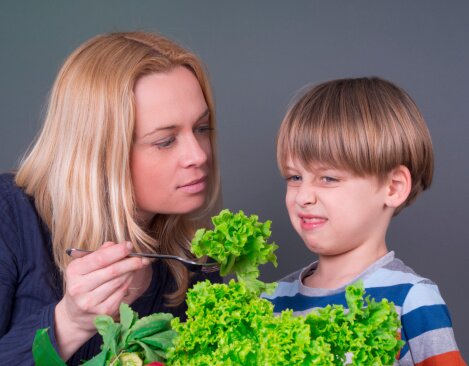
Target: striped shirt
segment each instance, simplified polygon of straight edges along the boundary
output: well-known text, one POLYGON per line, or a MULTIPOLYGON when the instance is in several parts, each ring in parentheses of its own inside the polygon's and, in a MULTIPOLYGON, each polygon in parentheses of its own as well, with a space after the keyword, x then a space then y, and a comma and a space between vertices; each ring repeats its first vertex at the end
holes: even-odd
POLYGON ((301 281, 318 267, 316 261, 304 269, 297 271, 278 281, 278 286, 274 294, 263 296, 274 304, 274 310, 277 314, 286 309, 292 309, 295 315, 302 315, 331 304, 339 304, 346 307, 345 292, 345 287, 361 279, 363 283, 367 294, 377 301, 385 298, 394 303, 402 324, 401 336, 405 343, 399 354, 395 365, 405 366, 409 365, 430 366, 466 365, 461 356, 455 340, 449 311, 435 283, 418 275, 401 261, 394 256, 394 252, 390 252, 369 267, 349 283, 335 290, 306 287, 301 281))

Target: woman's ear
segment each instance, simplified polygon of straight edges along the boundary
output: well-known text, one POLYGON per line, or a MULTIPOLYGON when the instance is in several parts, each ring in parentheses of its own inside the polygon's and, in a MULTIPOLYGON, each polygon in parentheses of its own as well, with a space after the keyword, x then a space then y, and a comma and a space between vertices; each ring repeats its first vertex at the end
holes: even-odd
POLYGON ((409 169, 403 165, 399 165, 399 166, 393 169, 389 174, 387 182, 387 191, 385 201, 385 205, 392 208, 396 208, 406 201, 411 189, 411 175, 409 169))

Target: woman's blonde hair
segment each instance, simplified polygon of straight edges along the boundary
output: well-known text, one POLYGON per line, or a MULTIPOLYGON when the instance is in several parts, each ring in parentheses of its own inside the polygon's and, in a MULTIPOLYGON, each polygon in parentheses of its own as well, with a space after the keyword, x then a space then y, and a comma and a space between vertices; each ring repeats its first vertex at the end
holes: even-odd
POLYGON ((349 171, 359 176, 374 176, 381 180, 393 169, 400 165, 406 166, 411 173, 412 183, 411 191, 406 201, 396 210, 395 214, 414 200, 418 194, 430 186, 432 179, 434 162, 431 138, 428 129, 418 108, 412 99, 405 91, 388 81, 375 77, 365 78, 332 80, 308 89, 289 109, 281 125, 277 140, 277 160, 282 174, 289 159, 298 159, 306 168, 315 163, 323 164, 349 171))
MULTIPOLYGON (((194 54, 162 36, 144 32, 129 32, 99 35, 84 43, 68 57, 58 74, 52 90, 43 128, 31 150, 23 160, 16 175, 16 183, 33 197, 39 214, 50 230, 52 237, 54 260, 62 272, 69 262, 64 249, 70 246, 96 250, 104 241, 132 241, 138 251, 156 251, 161 253, 189 256, 190 241, 196 229, 209 224, 209 220, 219 196, 219 173, 217 160, 215 134, 211 135, 212 159, 209 189, 205 205, 197 212, 186 215, 156 215, 149 229, 140 227, 136 219, 136 207, 131 178, 129 160, 135 125, 135 108, 134 87, 138 79, 147 74, 166 72, 177 66, 184 66, 193 73, 199 82, 209 109, 211 128, 215 127, 215 112, 211 89, 201 62, 194 54)), ((175 261, 167 262, 178 286, 169 297, 169 303, 174 305, 182 302, 188 285, 189 273, 175 261)))

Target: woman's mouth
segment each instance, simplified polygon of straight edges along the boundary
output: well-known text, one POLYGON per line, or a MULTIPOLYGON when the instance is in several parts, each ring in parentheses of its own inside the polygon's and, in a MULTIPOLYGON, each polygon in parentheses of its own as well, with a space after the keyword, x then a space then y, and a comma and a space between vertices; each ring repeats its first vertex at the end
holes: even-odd
POLYGON ((178 186, 178 190, 179 189, 187 193, 194 194, 200 193, 200 192, 204 191, 207 185, 206 180, 206 176, 203 177, 192 181, 191 181, 182 185, 178 186))

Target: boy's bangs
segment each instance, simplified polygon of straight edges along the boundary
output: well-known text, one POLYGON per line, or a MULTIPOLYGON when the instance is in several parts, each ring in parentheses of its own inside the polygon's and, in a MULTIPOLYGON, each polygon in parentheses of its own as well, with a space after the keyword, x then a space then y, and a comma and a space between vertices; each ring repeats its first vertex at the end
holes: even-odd
POLYGON ((383 103, 373 100, 379 98, 375 95, 368 95, 360 85, 339 84, 331 85, 326 84, 313 89, 298 100, 287 114, 280 128, 278 142, 278 162, 282 173, 288 159, 294 159, 304 166, 309 167, 316 164, 338 169, 342 169, 359 176, 374 175, 380 177, 397 165, 399 154, 399 140, 394 138, 395 133, 390 130, 395 123, 383 110, 383 103))
POLYGON ((278 163, 282 174, 289 160, 294 160, 303 166, 307 168, 317 164, 328 167, 350 171, 358 175, 364 175, 369 172, 370 168, 364 161, 363 157, 367 155, 363 150, 363 146, 360 146, 360 140, 363 141, 354 131, 350 131, 347 125, 339 123, 341 121, 327 122, 326 124, 325 119, 313 121, 290 120, 283 124, 279 133, 278 142, 278 163), (342 142, 348 140, 348 145, 342 142))

